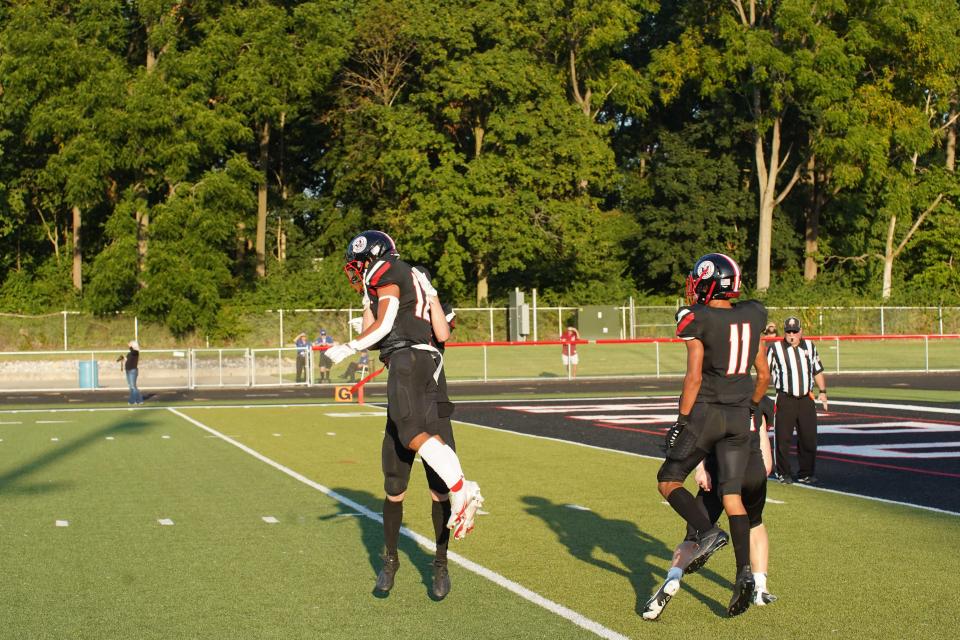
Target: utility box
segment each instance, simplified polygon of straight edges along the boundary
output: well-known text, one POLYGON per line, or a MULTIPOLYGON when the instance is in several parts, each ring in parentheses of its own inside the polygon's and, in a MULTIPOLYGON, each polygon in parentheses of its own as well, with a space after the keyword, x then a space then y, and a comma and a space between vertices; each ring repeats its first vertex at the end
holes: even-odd
POLYGON ((81 360, 79 363, 79 388, 84 389, 95 389, 99 387, 98 372, 98 363, 94 360, 81 360))
POLYGON ((520 341, 525 341, 531 332, 530 325, 530 305, 524 302, 524 293, 517 288, 509 293, 508 302, 508 322, 509 340, 513 342, 520 341))
POLYGON ((617 306, 585 306, 578 309, 577 316, 577 328, 581 338, 590 340, 603 339, 620 339, 622 335, 622 320, 621 311, 617 306))

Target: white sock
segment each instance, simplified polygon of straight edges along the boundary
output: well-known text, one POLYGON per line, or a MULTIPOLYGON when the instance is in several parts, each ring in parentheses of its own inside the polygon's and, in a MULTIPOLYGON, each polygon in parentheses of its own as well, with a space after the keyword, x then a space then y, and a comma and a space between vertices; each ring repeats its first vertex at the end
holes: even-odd
POLYGON ((464 476, 459 459, 453 449, 436 438, 431 437, 419 448, 418 452, 423 461, 432 468, 452 492, 458 490, 464 476))
POLYGON ((767 577, 766 573, 755 572, 753 575, 755 583, 755 587, 757 591, 765 592, 767 589, 767 577))

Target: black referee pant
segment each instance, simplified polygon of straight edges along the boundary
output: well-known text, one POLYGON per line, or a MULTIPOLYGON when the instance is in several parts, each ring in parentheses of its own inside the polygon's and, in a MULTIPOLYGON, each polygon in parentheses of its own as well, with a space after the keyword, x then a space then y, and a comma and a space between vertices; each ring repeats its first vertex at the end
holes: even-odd
POLYGON ((798 436, 798 478, 808 477, 814 474, 816 451, 817 420, 815 403, 809 395, 797 397, 781 391, 777 396, 775 413, 776 471, 782 477, 791 478, 791 467, 789 455, 795 428, 798 436))

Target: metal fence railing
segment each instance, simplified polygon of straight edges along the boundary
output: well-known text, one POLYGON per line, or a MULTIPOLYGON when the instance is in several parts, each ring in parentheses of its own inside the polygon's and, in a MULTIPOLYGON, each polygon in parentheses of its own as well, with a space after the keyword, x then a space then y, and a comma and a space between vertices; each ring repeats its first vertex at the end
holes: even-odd
MULTIPOLYGON (((293 309, 244 313, 236 316, 230 339, 222 338, 213 346, 208 336, 197 334, 175 338, 160 324, 140 322, 137 317, 121 314, 105 318, 72 311, 35 316, 0 313, 0 351, 35 351, 60 349, 64 352, 90 349, 115 344, 118 348, 134 337, 145 347, 159 348, 182 344, 185 349, 216 351, 218 347, 235 351, 244 347, 265 348, 292 347, 297 334, 303 332, 313 341, 322 329, 336 339, 346 341, 355 336, 347 321, 361 314, 360 308, 341 309, 293 309)), ((960 333, 960 307, 933 306, 921 307, 768 307, 770 320, 780 326, 789 315, 802 319, 806 333, 824 335, 885 335, 896 334, 941 335, 960 333)), ((652 337, 671 337, 674 333, 677 305, 639 306, 630 298, 625 303, 607 306, 618 314, 619 335, 608 336, 624 339, 652 337)), ((509 340, 508 307, 457 307, 457 340, 492 342, 509 340)), ((582 307, 538 305, 535 300, 530 307, 530 331, 527 340, 540 341, 558 338, 568 322, 575 322, 582 307)))
MULTIPOLYGON (((682 376, 686 365, 685 348, 681 340, 670 338, 641 338, 578 341, 579 363, 576 370, 561 363, 561 342, 556 340, 533 342, 462 342, 449 344, 443 363, 449 381, 534 380, 581 377, 595 379, 682 376)), ((320 361, 319 351, 305 351, 299 373, 297 348, 141 350, 138 386, 143 389, 251 388, 293 385, 318 386, 320 361)), ((827 373, 960 371, 960 334, 932 335, 813 336, 827 373)), ((0 391, 19 392, 126 389, 126 381, 118 360, 126 352, 115 350, 90 350, 86 351, 0 352, 0 391)), ((331 384, 346 384, 360 377, 348 367, 357 356, 330 368, 331 384)))

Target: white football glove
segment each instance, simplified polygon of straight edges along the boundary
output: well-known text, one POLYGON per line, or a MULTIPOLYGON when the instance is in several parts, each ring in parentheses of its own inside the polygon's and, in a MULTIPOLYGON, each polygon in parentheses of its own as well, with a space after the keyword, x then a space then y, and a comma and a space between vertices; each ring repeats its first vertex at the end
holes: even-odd
POLYGON ((414 267, 412 271, 425 293, 429 297, 437 297, 437 290, 432 285, 426 275, 414 267))
POLYGON ((361 316, 352 319, 348 321, 349 326, 351 327, 354 332, 358 334, 362 332, 363 317, 361 316))
POLYGON ((368 293, 365 287, 364 289, 362 299, 362 305, 364 309, 368 309, 371 305, 371 301, 368 293))
POLYGON ((339 344, 329 348, 325 352, 326 356, 335 364, 356 353, 356 350, 348 343, 344 344, 339 344))

